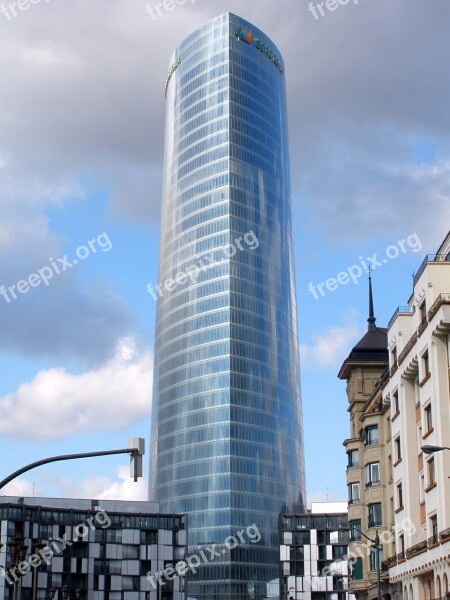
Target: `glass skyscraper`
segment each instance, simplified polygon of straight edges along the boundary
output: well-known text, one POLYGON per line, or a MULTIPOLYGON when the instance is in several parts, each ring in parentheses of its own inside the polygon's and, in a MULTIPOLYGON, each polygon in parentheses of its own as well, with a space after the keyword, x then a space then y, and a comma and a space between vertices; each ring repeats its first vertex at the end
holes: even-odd
POLYGON ((214 600, 260 600, 278 594, 278 520, 281 513, 304 510, 304 468, 291 210, 284 65, 276 45, 260 30, 234 14, 225 13, 196 30, 181 43, 172 56, 165 89, 167 106, 160 258, 155 355, 151 444, 150 499, 160 502, 161 512, 188 512, 188 542, 191 553, 204 545, 216 543, 222 555, 199 568, 189 581, 189 598, 214 600), (245 532, 252 523, 260 530, 261 541, 250 540, 245 532), (245 530, 233 551, 224 545, 228 537, 245 530))

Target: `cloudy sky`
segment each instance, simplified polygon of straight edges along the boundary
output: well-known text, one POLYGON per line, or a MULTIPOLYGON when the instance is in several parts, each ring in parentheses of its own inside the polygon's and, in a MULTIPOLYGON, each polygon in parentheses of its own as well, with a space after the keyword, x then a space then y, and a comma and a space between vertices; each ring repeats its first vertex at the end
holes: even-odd
MULTIPOLYGON (((172 49, 192 30, 223 11, 235 12, 264 30, 279 46, 286 64, 290 135, 300 340, 302 345, 302 382, 308 493, 311 499, 346 498, 344 440, 349 434, 345 384, 336 378, 339 367, 367 325, 367 275, 319 294, 320 283, 355 265, 354 273, 375 254, 380 265, 373 273, 377 324, 384 327, 397 306, 408 301, 412 275, 427 252, 435 252, 450 226, 450 85, 448 72, 450 5, 447 0, 352 0, 333 11, 309 11, 306 0, 189 0, 172 11, 148 12, 146 0, 37 0, 25 10, 0 3, 0 285, 12 286, 54 263, 53 277, 13 296, 0 296, 0 478, 24 464, 54 454, 126 447, 128 437, 148 437, 151 396, 155 302, 145 289, 148 282, 156 283, 165 102, 164 85, 172 49)), ((146 483, 133 484, 128 477, 127 459, 119 457, 51 465, 29 473, 9 486, 7 493, 85 497, 145 498, 146 483)))

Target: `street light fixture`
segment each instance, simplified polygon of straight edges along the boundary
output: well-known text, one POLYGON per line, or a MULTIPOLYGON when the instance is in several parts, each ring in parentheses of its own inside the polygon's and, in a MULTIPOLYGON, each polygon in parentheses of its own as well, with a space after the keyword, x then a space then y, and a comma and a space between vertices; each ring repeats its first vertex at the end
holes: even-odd
POLYGON ((0 481, 0 489, 1 489, 20 475, 37 467, 54 462, 105 456, 122 454, 126 453, 130 455, 131 461, 130 460, 131 475, 136 483, 142 475, 142 457, 145 453, 145 440, 142 438, 132 438, 128 440, 128 448, 123 449, 95 452, 79 453, 75 454, 54 456, 37 461, 21 468, 0 481))
POLYGON ((437 452, 439 452, 445 450, 450 450, 450 447, 446 447, 430 445, 425 445, 421 447, 422 452, 426 454, 431 454, 437 452))
POLYGON ((381 590, 381 569, 380 550, 382 550, 382 546, 380 544, 380 539, 378 534, 378 530, 376 530, 376 535, 374 541, 356 527, 353 527, 353 530, 359 532, 363 536, 371 543, 371 547, 376 549, 376 554, 377 558, 376 562, 377 570, 377 599, 380 600, 382 599, 381 590))

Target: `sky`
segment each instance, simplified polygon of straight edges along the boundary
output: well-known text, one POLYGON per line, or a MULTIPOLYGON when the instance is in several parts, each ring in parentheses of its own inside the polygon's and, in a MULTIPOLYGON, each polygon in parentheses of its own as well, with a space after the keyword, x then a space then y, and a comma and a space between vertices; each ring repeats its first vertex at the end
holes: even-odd
MULTIPOLYGON (((450 228, 450 85, 448 72, 450 5, 447 0, 351 0, 346 4, 321 5, 300 0, 191 0, 176 4, 129 0, 25 0, 19 5, 0 1, 0 285, 16 287, 0 296, 0 477, 46 456, 126 447, 130 437, 149 438, 155 313, 155 300, 146 292, 147 283, 157 283, 159 227, 165 108, 164 88, 172 50, 193 30, 224 11, 232 11, 266 32, 281 50, 286 68, 302 388, 308 500, 346 499, 344 442, 349 432, 345 383, 337 378, 338 369, 367 327, 368 301, 367 266, 372 265, 377 326, 386 326, 396 307, 407 303, 412 289, 412 276, 427 253, 434 253, 450 228)), ((47 465, 21 476, 1 492, 14 495, 147 499, 148 454, 143 481, 131 481, 126 455, 47 465)))

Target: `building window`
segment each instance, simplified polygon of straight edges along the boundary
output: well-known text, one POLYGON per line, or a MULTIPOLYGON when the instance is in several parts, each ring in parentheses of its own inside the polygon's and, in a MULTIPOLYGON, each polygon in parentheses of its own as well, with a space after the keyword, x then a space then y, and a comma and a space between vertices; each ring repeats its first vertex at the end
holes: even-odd
POLYGON ((397 364, 397 348, 398 347, 394 346, 391 351, 391 366, 396 366, 397 364))
POLYGON ((354 520, 349 523, 350 527, 350 540, 353 541, 360 540, 362 539, 361 530, 361 520, 354 520))
POLYGON ((353 483, 349 485, 348 484, 349 499, 349 503, 359 503, 360 501, 360 490, 359 483, 353 483))
POLYGON ((358 467, 359 465, 359 451, 357 450, 351 450, 347 453, 348 459, 348 467, 358 467))
POLYGON ((428 349, 422 356, 422 379, 426 378, 430 373, 429 362, 429 356, 428 349))
POLYGON ((365 445, 371 445, 378 444, 379 442, 378 429, 378 425, 372 425, 365 428, 365 445))
POLYGON ((396 461, 400 461, 402 457, 401 446, 401 439, 399 435, 394 441, 396 454, 396 461))
POLYGON ((405 550, 405 541, 404 534, 401 534, 399 537, 399 550, 400 558, 404 558, 405 550))
POLYGON ((435 466, 434 459, 433 457, 428 460, 428 486, 429 486, 435 483, 435 466))
POLYGON ((419 307, 419 313, 421 323, 427 316, 426 306, 426 302, 425 299, 419 307))
POLYGON ((368 506, 368 527, 370 528, 380 526, 382 525, 382 514, 381 503, 375 503, 377 504, 372 504, 368 506))
POLYGON ((419 498, 420 502, 424 502, 425 500, 425 479, 423 471, 419 476, 419 498))
POLYGON ((424 413, 425 411, 425 422, 427 427, 427 431, 426 433, 430 431, 433 427, 432 417, 432 413, 431 402, 425 407, 424 413))
POLYGON ((140 547, 137 545, 127 545, 123 544, 122 547, 122 557, 124 560, 127 559, 132 559, 136 560, 140 558, 139 557, 140 547))
POLYGON ((433 543, 437 543, 438 541, 438 532, 437 515, 435 515, 430 518, 430 524, 431 542, 433 543))
POLYGON ((403 502, 403 492, 402 483, 399 483, 397 486, 397 508, 400 509, 404 507, 403 502))
POLYGON ((381 566, 382 556, 382 549, 372 548, 370 550, 370 570, 372 571, 376 571, 378 567, 378 559, 380 560, 380 564, 381 566))
POLYGON ((419 316, 420 322, 418 330, 418 334, 421 335, 421 334, 424 330, 428 322, 427 317, 427 312, 425 299, 422 304, 419 307, 419 316))
POLYGON ((378 461, 377 463, 371 463, 365 466, 365 481, 367 486, 379 485, 380 481, 380 469, 378 461))
POLYGON ((393 399, 392 406, 391 410, 392 410, 394 415, 396 415, 400 412, 399 401, 399 397, 398 390, 396 390, 393 394, 393 399))
POLYGON ((356 558, 351 568, 352 570, 352 576, 353 580, 362 580, 363 578, 363 563, 362 558, 356 558))

